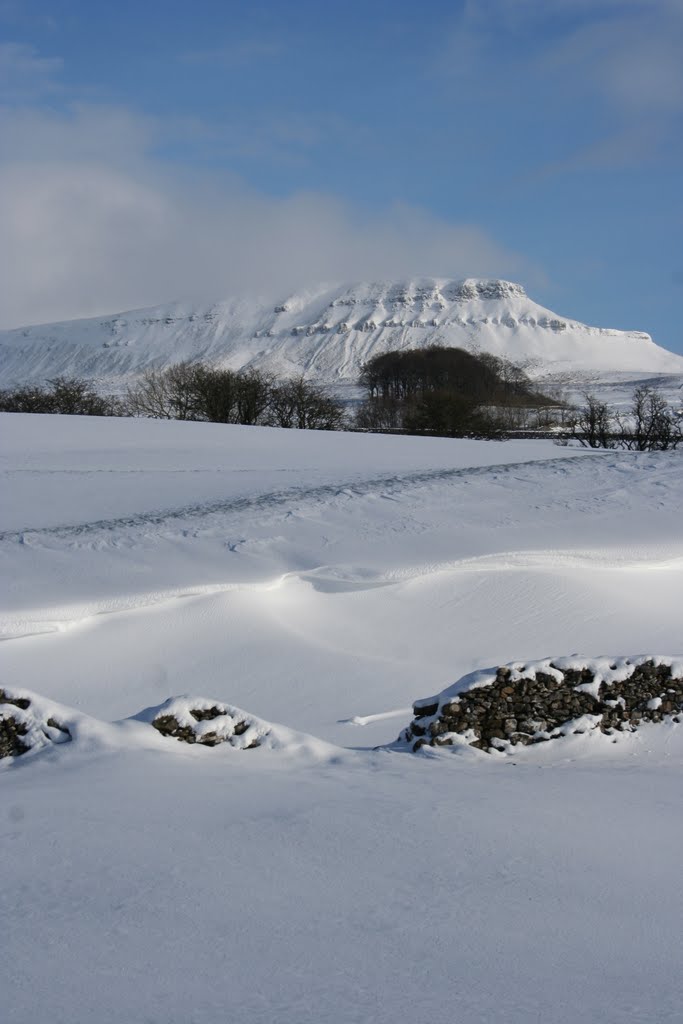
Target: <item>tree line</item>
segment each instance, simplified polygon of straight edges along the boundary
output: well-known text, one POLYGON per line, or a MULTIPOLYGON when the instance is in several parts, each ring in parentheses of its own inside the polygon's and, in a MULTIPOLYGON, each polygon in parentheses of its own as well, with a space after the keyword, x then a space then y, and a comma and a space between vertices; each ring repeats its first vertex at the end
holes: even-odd
POLYGON ((31 385, 0 391, 0 411, 105 416, 132 416, 303 429, 389 431, 436 436, 502 438, 523 432, 574 440, 586 447, 645 451, 674 449, 683 443, 683 420, 656 388, 642 385, 634 389, 630 410, 621 414, 590 393, 578 409, 537 389, 521 366, 487 353, 472 353, 460 348, 432 347, 380 353, 364 365, 359 381, 365 396, 354 411, 324 388, 299 376, 282 379, 258 369, 230 370, 199 362, 183 362, 160 369, 147 369, 123 396, 102 395, 91 381, 60 376, 49 380, 43 386, 31 385))
POLYGON ((431 346, 426 348, 382 353, 365 363, 360 380, 367 395, 357 414, 358 424, 368 429, 402 430, 406 432, 453 436, 499 437, 514 428, 518 420, 531 409, 538 411, 558 405, 556 400, 536 390, 526 372, 518 365, 488 353, 473 353, 454 347, 431 346))
POLYGON ((584 394, 584 403, 573 416, 572 433, 582 446, 591 448, 620 449, 635 451, 664 451, 677 449, 683 442, 683 416, 672 407, 657 388, 647 385, 639 385, 633 389, 630 406, 625 413, 619 412, 591 393, 584 394))
POLYGON ((26 385, 0 391, 0 412, 33 413, 48 413, 70 415, 103 416, 115 416, 126 415, 125 403, 115 396, 101 395, 90 381, 78 378, 60 376, 49 380, 43 385, 26 385))
POLYGON ((239 370, 222 369, 199 362, 183 362, 161 369, 149 369, 129 388, 124 396, 100 395, 91 382, 77 378, 57 377, 47 381, 44 386, 30 385, 0 392, 0 411, 105 416, 128 416, 307 429, 331 430, 340 429, 345 421, 344 405, 323 388, 307 381, 301 376, 279 380, 272 375, 255 369, 239 370))

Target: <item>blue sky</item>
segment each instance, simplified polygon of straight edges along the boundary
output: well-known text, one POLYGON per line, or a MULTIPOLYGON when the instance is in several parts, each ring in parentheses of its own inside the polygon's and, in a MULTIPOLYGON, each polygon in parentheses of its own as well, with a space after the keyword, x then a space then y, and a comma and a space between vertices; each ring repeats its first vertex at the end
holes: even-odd
POLYGON ((105 3, 100 0, 0 0, 0 325, 108 312, 182 297, 215 299, 242 290, 277 292, 325 280, 405 275, 504 276, 523 282, 535 299, 564 315, 605 326, 648 330, 663 346, 683 352, 679 310, 683 296, 683 131, 683 3, 679 0, 523 0, 312 2, 305 0, 258 2, 146 0, 105 3))

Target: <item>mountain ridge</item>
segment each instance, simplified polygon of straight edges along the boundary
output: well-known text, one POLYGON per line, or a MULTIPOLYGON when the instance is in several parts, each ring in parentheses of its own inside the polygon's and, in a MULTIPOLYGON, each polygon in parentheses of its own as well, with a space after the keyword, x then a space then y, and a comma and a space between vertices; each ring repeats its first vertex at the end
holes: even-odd
POLYGON ((527 365, 533 373, 580 371, 603 372, 683 373, 683 358, 659 346, 645 332, 593 327, 556 314, 532 300, 521 285, 500 279, 456 279, 426 277, 395 281, 320 286, 295 292, 280 301, 235 296, 213 304, 174 302, 105 316, 23 327, 0 331, 0 379, 3 385, 36 381, 62 374, 106 379, 131 377, 150 367, 196 358, 234 368, 257 367, 286 375, 299 374, 334 385, 354 383, 364 362, 379 352, 437 344, 490 352, 527 365))

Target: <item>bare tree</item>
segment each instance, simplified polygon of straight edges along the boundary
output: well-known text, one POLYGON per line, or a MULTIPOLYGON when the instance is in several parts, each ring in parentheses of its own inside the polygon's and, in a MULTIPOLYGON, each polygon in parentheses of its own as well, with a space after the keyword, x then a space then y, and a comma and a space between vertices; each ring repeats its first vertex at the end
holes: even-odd
POLYGON ((609 406, 591 393, 585 393, 584 398, 585 404, 578 411, 573 426, 573 431, 582 446, 594 448, 614 448, 616 444, 614 433, 614 416, 609 406))
POLYGON ((201 412, 201 418, 216 423, 239 423, 237 404, 241 383, 240 372, 227 369, 223 369, 197 364, 193 382, 197 407, 201 412))
POLYGON ((117 416, 125 414, 125 409, 120 400, 113 396, 100 394, 91 381, 79 378, 60 376, 47 381, 44 386, 30 385, 0 392, 0 411, 10 412, 49 413, 70 415, 117 416))
POLYGON ((585 394, 585 405, 577 411, 573 424, 573 433, 583 446, 595 448, 621 448, 633 451, 663 451, 677 448, 683 441, 683 423, 680 417, 670 406, 659 390, 647 385, 640 385, 633 390, 631 407, 627 415, 617 414, 606 404, 591 394, 585 394))
POLYGON ((132 415, 152 418, 185 420, 198 418, 193 407, 193 393, 191 385, 193 374, 191 364, 183 363, 163 369, 148 368, 142 375, 137 384, 128 388, 126 399, 128 408, 132 415))
POLYGON ((236 402, 237 422, 244 425, 257 425, 265 422, 270 400, 273 381, 270 375, 255 369, 250 369, 239 374, 239 383, 236 402))
POLYGON ((273 386, 270 397, 270 422, 277 426, 288 428, 330 430, 340 429, 344 419, 344 412, 342 404, 327 393, 324 389, 305 380, 302 375, 273 386))
POLYGON ((676 449, 683 440, 683 425, 660 391, 650 386, 642 385, 635 388, 632 398, 630 416, 626 418, 617 417, 623 446, 629 450, 644 451, 676 449))
POLYGON ((237 411, 237 398, 241 375, 234 371, 217 369, 198 362, 183 362, 161 369, 150 368, 143 373, 138 383, 128 389, 127 398, 128 406, 132 415, 181 420, 208 420, 214 422, 239 422, 237 411))
POLYGON ((301 377, 277 383, 271 375, 257 369, 237 370, 223 369, 200 363, 185 362, 160 370, 150 369, 145 372, 139 382, 128 390, 128 408, 132 414, 160 418, 192 420, 250 425, 275 425, 308 429, 339 429, 343 422, 343 406, 322 389, 307 382, 301 377))
POLYGON ((369 431, 394 431, 403 429, 404 404, 392 399, 382 399, 377 397, 367 399, 358 405, 355 416, 355 424, 358 429, 369 431))

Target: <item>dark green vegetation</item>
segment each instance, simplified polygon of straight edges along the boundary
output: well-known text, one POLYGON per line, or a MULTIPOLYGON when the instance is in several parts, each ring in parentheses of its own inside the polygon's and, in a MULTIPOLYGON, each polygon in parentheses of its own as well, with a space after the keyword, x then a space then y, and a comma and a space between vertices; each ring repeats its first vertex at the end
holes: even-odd
POLYGON ((546 427, 554 422, 561 407, 555 400, 536 391, 522 367, 487 353, 473 354, 462 349, 432 346, 427 348, 384 353, 373 358, 364 367, 361 380, 367 396, 358 414, 358 424, 368 429, 392 429, 443 436, 498 437, 514 429, 546 427))

